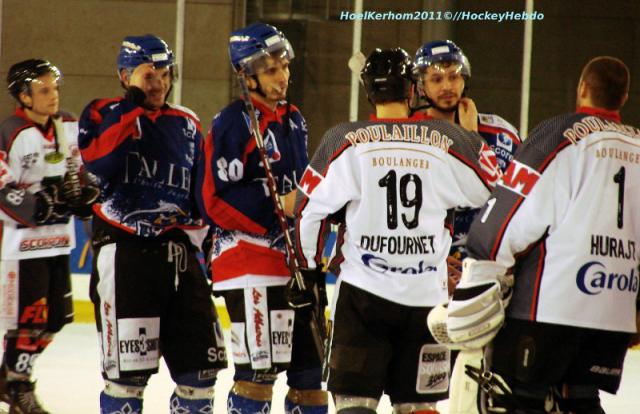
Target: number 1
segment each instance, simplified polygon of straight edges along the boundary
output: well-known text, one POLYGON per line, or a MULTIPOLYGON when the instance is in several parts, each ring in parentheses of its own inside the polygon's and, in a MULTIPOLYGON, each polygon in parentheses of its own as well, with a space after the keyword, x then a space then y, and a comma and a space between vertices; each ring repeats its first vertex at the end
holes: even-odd
POLYGON ((618 200, 617 223, 617 227, 622 230, 623 224, 624 200, 624 191, 625 175, 626 171, 624 166, 613 176, 613 181, 618 184, 618 200))

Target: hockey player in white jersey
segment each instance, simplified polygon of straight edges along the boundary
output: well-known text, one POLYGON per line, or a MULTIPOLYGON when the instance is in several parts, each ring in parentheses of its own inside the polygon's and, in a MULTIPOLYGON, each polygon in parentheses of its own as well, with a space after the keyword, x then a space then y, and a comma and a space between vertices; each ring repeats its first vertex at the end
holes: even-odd
POLYGON ((0 124, 0 211, 0 227, 0 329, 6 329, 3 360, 0 369, 0 401, 10 404, 10 414, 47 414, 35 395, 35 383, 31 380, 33 368, 38 357, 52 341, 56 333, 73 320, 73 313, 69 254, 75 243, 72 214, 87 218, 100 191, 90 183, 89 175, 79 170, 81 162, 77 144, 78 123, 71 115, 59 110, 59 86, 61 79, 61 72, 47 60, 27 59, 11 66, 7 76, 7 89, 18 104, 14 113, 0 124), (24 204, 27 198, 47 193, 54 208, 37 216, 35 223, 16 210, 17 205, 24 204), (12 192, 5 203, 4 195, 7 190, 12 192))
POLYGON ((389 394, 395 413, 436 413, 435 402, 447 398, 449 365, 449 350, 436 343, 425 327, 426 316, 431 307, 447 299, 447 272, 446 259, 451 242, 450 232, 445 226, 446 210, 455 206, 479 207, 486 200, 500 173, 493 153, 476 134, 446 121, 421 121, 421 115, 409 119, 409 102, 413 83, 411 59, 403 49, 376 50, 368 57, 361 75, 368 97, 376 112, 370 121, 341 124, 327 131, 300 183, 297 204, 297 247, 302 266, 311 269, 318 267, 323 246, 320 240, 326 223, 342 213, 346 225, 336 302, 332 317, 334 322, 330 348, 328 389, 334 394, 338 414, 374 413, 382 392, 389 394))
POLYGON ((493 341, 492 372, 502 379, 502 396, 494 396, 491 412, 534 414, 550 412, 602 414, 598 390, 615 393, 619 387, 624 359, 630 338, 636 330, 636 311, 639 280, 637 246, 640 239, 640 223, 637 219, 640 197, 637 186, 640 181, 640 129, 620 123, 620 110, 628 98, 629 72, 625 64, 616 58, 598 56, 583 68, 578 87, 576 112, 555 117, 541 123, 531 133, 471 228, 468 241, 469 259, 465 260, 462 279, 449 305, 447 322, 449 335, 461 346, 486 343, 495 335, 496 329, 478 336, 488 319, 485 309, 497 309, 496 315, 504 314, 505 301, 499 293, 501 277, 511 269, 514 275, 513 293, 506 311, 506 322, 493 341))

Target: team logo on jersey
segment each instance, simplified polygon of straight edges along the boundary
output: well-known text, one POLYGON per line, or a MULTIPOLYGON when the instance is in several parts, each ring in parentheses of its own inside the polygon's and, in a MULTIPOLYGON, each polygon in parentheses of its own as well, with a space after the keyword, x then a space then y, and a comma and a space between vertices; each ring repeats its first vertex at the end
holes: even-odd
POLYGON ((502 174, 501 170, 498 164, 497 158, 495 154, 487 144, 483 142, 482 145, 479 156, 479 162, 481 169, 481 175, 485 181, 487 181, 491 186, 495 186, 502 174))
POLYGON ((519 195, 524 197, 528 196, 530 192, 540 177, 540 174, 534 169, 515 160, 510 164, 498 185, 502 186, 519 195))
POLYGON ((307 196, 311 194, 317 186, 317 185, 321 183, 323 179, 322 175, 314 170, 311 166, 307 166, 301 179, 298 184, 298 188, 307 196))
POLYGON ((498 146, 503 148, 509 151, 513 151, 513 140, 505 133, 501 133, 497 134, 497 140, 496 142, 498 146))
POLYGON ((610 273, 602 263, 598 261, 592 261, 583 265, 578 271, 576 277, 576 283, 579 290, 588 295, 597 295, 606 290, 612 291, 616 290, 622 292, 632 292, 634 296, 638 293, 639 279, 637 270, 632 267, 628 274, 620 273, 610 273))
POLYGON ((430 272, 437 271, 437 266, 425 265, 425 262, 421 259, 416 266, 403 267, 390 265, 388 261, 381 257, 378 257, 371 254, 363 254, 361 257, 363 264, 374 271, 381 273, 398 273, 405 274, 420 275, 426 272, 430 272))
POLYGON ((269 158, 270 162, 278 162, 281 158, 281 154, 278 148, 277 142, 275 136, 273 132, 267 129, 264 139, 264 143, 266 152, 269 158))

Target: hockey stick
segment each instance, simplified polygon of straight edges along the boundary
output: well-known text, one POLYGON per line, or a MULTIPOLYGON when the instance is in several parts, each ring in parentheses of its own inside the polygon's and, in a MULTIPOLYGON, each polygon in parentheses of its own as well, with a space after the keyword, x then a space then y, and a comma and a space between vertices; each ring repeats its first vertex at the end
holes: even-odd
POLYGON ((72 198, 76 199, 82 195, 82 191, 78 171, 79 169, 77 164, 73 158, 73 154, 69 154, 69 150, 66 137, 66 134, 61 116, 57 115, 52 117, 52 119, 62 155, 64 156, 66 160, 67 174, 69 174, 71 185, 71 189, 70 194, 72 198))
MULTIPOLYGON (((242 99, 249 115, 251 127, 259 154, 262 162, 266 177, 269 191, 283 236, 288 257, 287 263, 294 281, 299 291, 304 293, 309 291, 301 274, 288 225, 287 220, 277 189, 275 180, 261 131, 260 131, 256 112, 250 97, 249 91, 244 74, 238 73, 238 79, 240 84, 242 99)), ((320 309, 314 309, 311 313, 310 326, 314 342, 320 361, 324 361, 324 346, 326 338, 326 333, 324 319, 324 311, 320 309)), ((312 305, 312 301, 305 301, 301 303, 294 303, 290 300, 288 300, 290 306, 294 308, 301 308, 312 305)), ((316 300, 316 304, 321 303, 317 289, 314 289, 313 294, 316 300)))

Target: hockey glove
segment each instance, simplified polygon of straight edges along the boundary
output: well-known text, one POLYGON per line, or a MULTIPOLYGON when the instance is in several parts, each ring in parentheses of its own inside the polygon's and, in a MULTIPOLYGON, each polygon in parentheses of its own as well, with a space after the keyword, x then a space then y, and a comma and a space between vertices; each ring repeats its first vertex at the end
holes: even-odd
POLYGON ((94 176, 85 171, 78 175, 70 174, 65 175, 61 188, 62 198, 67 204, 70 213, 83 220, 88 220, 92 215, 92 207, 100 195, 100 190, 98 187, 94 176))
POLYGON ((42 185, 42 190, 36 193, 37 203, 35 218, 38 225, 57 223, 67 220, 70 214, 67 203, 62 197, 60 193, 61 183, 53 183, 46 185, 42 185))
POLYGON ((286 299, 292 308, 314 307, 324 307, 327 303, 325 283, 325 273, 319 270, 311 269, 299 269, 305 282, 305 290, 301 290, 293 277, 289 281, 286 286, 286 299))
POLYGON ((511 287, 508 280, 504 275, 506 269, 492 261, 477 261, 469 258, 464 260, 461 281, 454 292, 447 309, 447 333, 452 342, 462 347, 470 349, 481 348, 493 339, 504 322, 506 305, 510 296, 511 287))
MULTIPOLYGON (((43 224, 49 219, 53 212, 54 208, 54 202, 52 197, 49 192, 46 188, 36 193, 35 192, 36 202, 36 208, 34 214, 34 219, 37 224, 43 224)), ((54 186, 51 191, 57 191, 54 186)))

